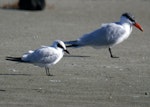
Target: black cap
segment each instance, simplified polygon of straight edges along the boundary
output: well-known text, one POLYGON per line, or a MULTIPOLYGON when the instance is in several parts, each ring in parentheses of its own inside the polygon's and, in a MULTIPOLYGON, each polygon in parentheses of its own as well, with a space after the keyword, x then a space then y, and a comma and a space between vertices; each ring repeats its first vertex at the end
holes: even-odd
POLYGON ((127 13, 123 13, 122 16, 124 16, 130 20, 130 21, 135 22, 135 18, 131 13, 125 12, 127 13))

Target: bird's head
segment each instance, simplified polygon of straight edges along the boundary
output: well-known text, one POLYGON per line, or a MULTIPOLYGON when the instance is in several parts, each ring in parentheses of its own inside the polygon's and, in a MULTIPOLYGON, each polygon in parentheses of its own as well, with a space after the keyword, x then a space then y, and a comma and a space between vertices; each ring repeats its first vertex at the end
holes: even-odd
POLYGON ((67 50, 65 45, 63 41, 59 40, 55 40, 53 44, 53 46, 60 48, 67 53, 70 54, 68 50, 67 50))
POLYGON ((121 17, 121 20, 125 21, 132 25, 133 25, 137 28, 143 32, 143 29, 140 24, 135 21, 135 17, 130 13, 123 13, 121 17))

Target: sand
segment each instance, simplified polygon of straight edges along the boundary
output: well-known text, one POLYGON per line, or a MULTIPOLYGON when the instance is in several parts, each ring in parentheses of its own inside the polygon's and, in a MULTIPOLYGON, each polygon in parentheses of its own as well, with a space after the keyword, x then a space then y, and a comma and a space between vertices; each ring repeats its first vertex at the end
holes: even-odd
MULTIPOLYGON (((150 0, 47 0, 47 4, 53 5, 53 8, 47 8, 43 11, 39 11, 35 12, 6 9, 0 9, 0 107, 150 107, 150 52, 149 48, 150 44, 150 28, 149 30, 150 22, 150 12, 149 8, 150 4, 150 0), (59 39, 64 41, 67 40, 74 40, 82 35, 100 27, 101 24, 120 20, 120 15, 125 12, 130 12, 135 15, 136 20, 142 25, 144 32, 140 31, 134 27, 131 36, 125 41, 119 45, 115 46, 112 50, 115 55, 121 57, 117 59, 110 58, 109 53, 107 49, 95 49, 88 47, 77 49, 69 49, 71 56, 66 55, 60 62, 51 68, 51 73, 55 76, 46 76, 45 71, 43 68, 36 67, 30 64, 18 63, 5 60, 5 56, 20 56, 25 52, 31 49, 35 49, 43 45, 51 45, 54 40, 59 39)), ((10 0, 0 0, 0 5, 13 2, 10 0)))

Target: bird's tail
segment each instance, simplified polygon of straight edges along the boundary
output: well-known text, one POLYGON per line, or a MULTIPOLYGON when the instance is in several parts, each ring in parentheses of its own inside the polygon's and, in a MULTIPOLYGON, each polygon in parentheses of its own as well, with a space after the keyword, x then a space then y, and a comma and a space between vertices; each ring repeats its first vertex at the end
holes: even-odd
POLYGON ((20 62, 29 63, 30 62, 28 56, 30 54, 34 52, 31 50, 30 49, 27 53, 23 53, 25 54, 21 57, 14 57, 8 56, 4 59, 11 61, 20 62))
POLYGON ((29 63, 30 62, 28 56, 30 54, 34 52, 31 50, 30 49, 27 53, 23 53, 25 54, 21 57, 12 57, 8 56, 4 59, 11 61, 20 62, 25 63, 29 63))
POLYGON ((24 62, 21 57, 11 57, 8 56, 7 55, 6 60, 18 62, 24 62))
POLYGON ((73 40, 75 41, 67 41, 63 42, 66 44, 66 47, 73 47, 77 48, 80 47, 79 42, 78 44, 78 40, 73 40))

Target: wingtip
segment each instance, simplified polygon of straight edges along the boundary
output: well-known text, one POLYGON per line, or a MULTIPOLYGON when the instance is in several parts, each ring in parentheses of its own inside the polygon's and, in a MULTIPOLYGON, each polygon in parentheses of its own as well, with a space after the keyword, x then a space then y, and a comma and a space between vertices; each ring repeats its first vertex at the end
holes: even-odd
POLYGON ((18 62, 23 62, 21 58, 22 57, 16 57, 6 56, 5 59, 6 60, 18 62))

